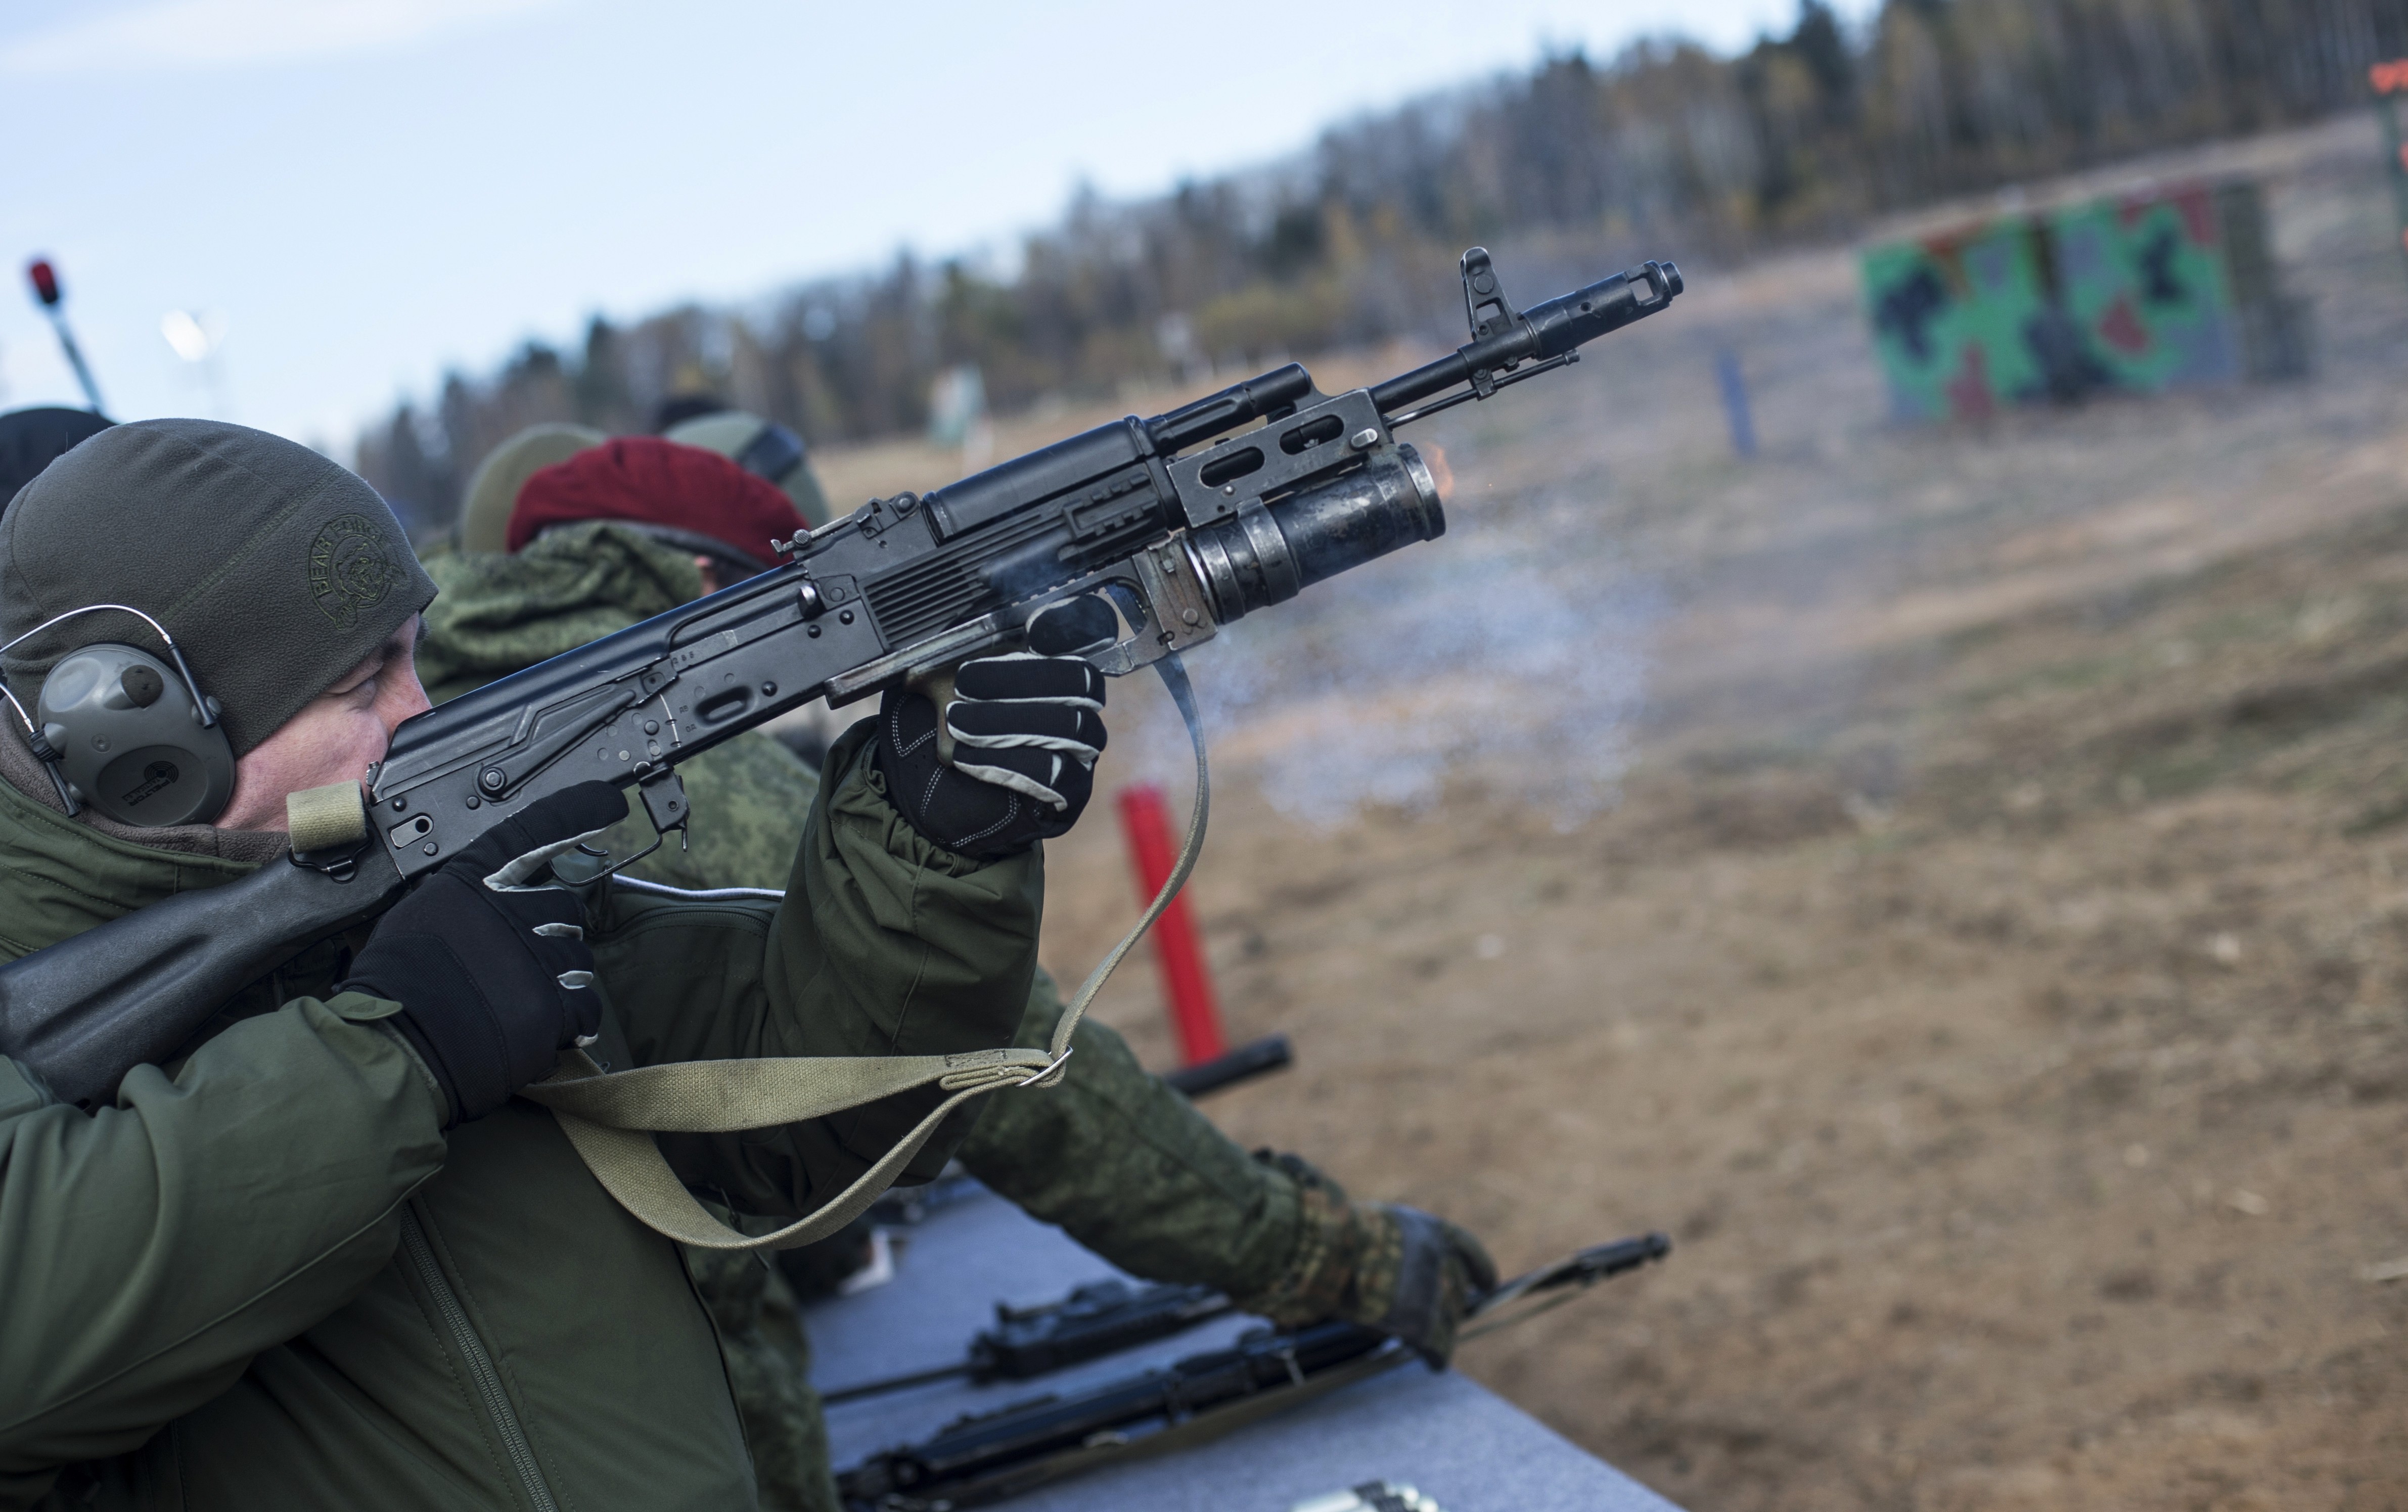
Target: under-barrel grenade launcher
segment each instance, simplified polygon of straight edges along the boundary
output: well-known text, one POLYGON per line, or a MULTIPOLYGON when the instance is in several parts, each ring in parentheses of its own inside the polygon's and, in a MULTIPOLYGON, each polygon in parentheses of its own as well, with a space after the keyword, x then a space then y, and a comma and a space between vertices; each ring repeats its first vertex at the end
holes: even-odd
POLYGON ((109 1097, 125 1070, 171 1058, 239 990, 326 933, 377 914, 410 881, 529 802, 596 777, 634 789, 663 835, 689 822, 680 763, 822 696, 840 705, 982 653, 1019 647, 1081 656, 1119 676, 1210 639, 1221 625, 1445 528, 1431 472, 1395 434, 1401 425, 1574 362, 1582 344, 1665 308, 1684 286, 1673 264, 1651 262, 1522 311, 1509 303, 1485 250, 1470 250, 1459 268, 1471 340, 1450 355, 1370 387, 1326 396, 1300 364, 1284 366, 1148 421, 1130 417, 1013 459, 933 492, 882 499, 779 548, 783 565, 480 689, 405 723, 366 781, 369 837, 359 845, 302 854, 226 885, 169 899, 0 967, 0 1052, 36 1070, 64 1100, 88 1104, 109 1097))

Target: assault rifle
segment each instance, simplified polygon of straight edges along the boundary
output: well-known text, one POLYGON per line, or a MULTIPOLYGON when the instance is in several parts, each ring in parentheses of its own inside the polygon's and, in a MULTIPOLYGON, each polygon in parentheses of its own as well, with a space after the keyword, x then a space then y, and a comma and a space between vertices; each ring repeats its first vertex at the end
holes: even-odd
MULTIPOLYGON (((1358 1324, 1333 1320, 1296 1330, 1251 1332, 1229 1348, 1200 1353, 1067 1397, 1049 1396, 960 1419, 919 1443, 879 1452, 838 1476, 839 1493, 853 1512, 930 1512, 993 1503, 1106 1463, 1139 1459, 1198 1444, 1420 1358, 1407 1346, 1358 1324)), ((1659 1233, 1584 1249, 1500 1286, 1475 1303, 1468 1318, 1484 1320, 1458 1335, 1466 1339, 1558 1305, 1602 1279, 1639 1268, 1670 1253, 1670 1240, 1659 1233), (1541 1300, 1503 1316, 1510 1305, 1532 1296, 1541 1300)))
POLYGON ((884 498, 772 549, 788 560, 767 572, 497 681, 406 722, 366 779, 366 838, 301 850, 238 881, 167 899, 0 967, 0 1052, 36 1071, 62 1099, 88 1105, 110 1096, 125 1070, 171 1057, 237 991, 315 940, 380 912, 412 880, 534 800, 597 777, 634 789, 656 832, 683 835, 689 818, 680 763, 822 696, 840 706, 982 653, 1020 648, 1082 656, 1109 675, 1124 675, 1209 640, 1220 626, 1354 566, 1443 532, 1441 503, 1428 467, 1395 433, 1402 425, 1572 363, 1582 344, 1665 308, 1684 287, 1675 265, 1652 262, 1522 311, 1508 302, 1486 250, 1473 248, 1459 267, 1472 340, 1450 355, 1370 387, 1327 396, 1293 363, 1147 421, 1129 416, 927 492, 884 498))
POLYGON ((1231 1312, 1232 1305, 1225 1294, 1206 1286, 1162 1283, 1134 1285, 1115 1278, 1081 1285, 1057 1301, 1020 1309, 997 1302, 996 1325, 974 1335, 962 1362, 826 1391, 821 1401, 829 1405, 958 1377, 982 1385, 998 1380, 1025 1380, 1173 1335, 1231 1312))

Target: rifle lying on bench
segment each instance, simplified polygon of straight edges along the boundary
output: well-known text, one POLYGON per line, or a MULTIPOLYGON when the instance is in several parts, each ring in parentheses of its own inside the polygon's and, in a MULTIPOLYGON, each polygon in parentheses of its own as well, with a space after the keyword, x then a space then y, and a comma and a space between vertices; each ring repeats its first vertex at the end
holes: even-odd
MULTIPOLYGON (((1355 1323, 1329 1321, 1297 1330, 1252 1332, 1228 1348, 1201 1353, 1066 1397, 1047 1396, 958 1419, 924 1441, 877 1453, 838 1476, 839 1492, 853 1512, 931 1512, 994 1503, 1089 1469, 1191 1447, 1420 1358, 1408 1346, 1355 1323)), ((1578 1251, 1561 1261, 1502 1284, 1472 1305, 1460 1338, 1469 1339, 1550 1309, 1597 1283, 1665 1257, 1671 1247, 1664 1234, 1651 1234, 1578 1251), (1542 1299, 1525 1308, 1511 1305, 1531 1296, 1542 1299)))
POLYGON ((999 1380, 1025 1380, 1171 1336, 1228 1314, 1233 1306, 1226 1294, 1206 1286, 1171 1283, 1136 1283, 1111 1278, 1082 1285, 1055 1302, 1018 1308, 997 1302, 996 1324, 973 1336, 963 1361, 947 1366, 844 1387, 823 1393, 822 1402, 830 1405, 955 1378, 981 1385, 999 1380))

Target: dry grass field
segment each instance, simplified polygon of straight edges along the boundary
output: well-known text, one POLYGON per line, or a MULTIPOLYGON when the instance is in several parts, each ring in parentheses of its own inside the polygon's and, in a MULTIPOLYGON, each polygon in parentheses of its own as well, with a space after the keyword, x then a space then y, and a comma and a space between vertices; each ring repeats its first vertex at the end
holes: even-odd
MULTIPOLYGON (((1688 299, 1566 375, 1429 423, 1460 481, 1449 533, 1191 659, 1215 703, 1216 825, 1194 890, 1234 1037, 1290 1033, 1297 1068, 1210 1105, 1241 1140, 1302 1150, 1363 1194, 1407 1199, 1472 1224, 1511 1270, 1583 1243, 1659 1226, 1676 1236, 1671 1260, 1523 1332, 1466 1346, 1461 1367, 1675 1499, 1698 1508, 2376 1508, 2408 1505, 2408 288, 2372 123, 2357 121, 2152 166, 2245 166, 2265 176, 2289 278, 2315 301, 2320 359, 2309 382, 2013 416, 1986 433, 1888 424, 1846 253, 1819 253, 1692 281, 1688 299), (1709 367, 1719 344, 1741 353, 1755 389, 1763 455, 1732 459, 1709 367)), ((1102 811, 1053 852, 1047 963, 1074 980, 1135 914, 1125 861, 1102 811)), ((1103 784, 1178 771, 1158 693, 1120 687, 1103 784)), ((898 446, 827 458, 839 496, 941 479, 943 457, 898 446)), ((1101 1007, 1156 1064, 1171 1054, 1141 960, 1101 1007)), ((1004 426, 999 455, 1092 418, 1064 412, 1004 426)))

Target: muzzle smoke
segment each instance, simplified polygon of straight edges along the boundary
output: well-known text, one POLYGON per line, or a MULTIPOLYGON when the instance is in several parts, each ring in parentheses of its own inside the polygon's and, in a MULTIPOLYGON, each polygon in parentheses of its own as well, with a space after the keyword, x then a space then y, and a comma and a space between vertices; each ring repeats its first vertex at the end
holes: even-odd
MULTIPOLYGON (((1443 541, 1412 547, 1315 586, 1276 612, 1242 619, 1189 659, 1219 779, 1253 780, 1283 815, 1318 825, 1336 825, 1368 804, 1426 810, 1456 777, 1545 811, 1570 828, 1613 802, 1627 759, 1627 729, 1644 694, 1650 638, 1662 611, 1662 591, 1597 539, 1596 509, 1588 500, 1522 498, 1507 508, 1477 498, 1449 501, 1451 530, 1443 541)), ((1132 775, 1176 783, 1189 764, 1185 735, 1169 702, 1151 687, 1115 724, 1126 730, 1132 775)), ((1128 678, 1112 691, 1138 692, 1128 678)))

